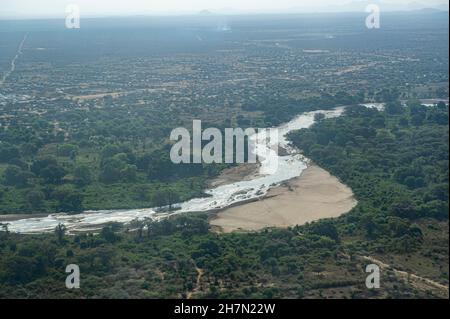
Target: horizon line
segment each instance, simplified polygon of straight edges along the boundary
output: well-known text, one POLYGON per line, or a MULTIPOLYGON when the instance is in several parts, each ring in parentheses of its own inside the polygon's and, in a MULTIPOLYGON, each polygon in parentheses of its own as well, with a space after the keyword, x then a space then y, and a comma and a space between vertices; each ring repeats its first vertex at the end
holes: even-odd
MULTIPOLYGON (((203 10, 207 13, 201 13, 204 11, 196 12, 160 13, 152 13, 140 14, 136 13, 124 14, 100 14, 92 13, 83 15, 85 19, 119 18, 146 17, 170 18, 171 17, 197 17, 202 18, 213 17, 236 16, 251 16, 274 15, 303 15, 326 14, 344 14, 357 13, 366 14, 366 12, 362 10, 326 11, 309 11, 287 12, 286 11, 270 12, 263 11, 259 12, 252 11, 246 12, 220 13, 216 13, 209 10, 203 10)), ((66 15, 57 15, 21 16, 0 16, 0 21, 13 21, 36 20, 51 20, 64 19, 66 15)), ((444 9, 429 7, 430 8, 391 10, 386 10, 385 13, 410 13, 425 12, 430 13, 430 11, 434 11, 436 13, 449 13, 449 8, 444 9)))

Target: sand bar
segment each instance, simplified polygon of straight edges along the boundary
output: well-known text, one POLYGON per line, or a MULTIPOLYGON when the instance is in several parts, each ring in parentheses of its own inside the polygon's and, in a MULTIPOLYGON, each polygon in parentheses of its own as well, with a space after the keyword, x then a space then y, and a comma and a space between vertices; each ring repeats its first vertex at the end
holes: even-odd
POLYGON ((209 223, 214 226, 222 232, 245 231, 255 231, 270 227, 285 227, 301 225, 321 219, 338 217, 350 211, 357 203, 354 197, 352 190, 326 171, 315 165, 311 165, 303 172, 301 176, 271 190, 263 199, 220 211, 209 223))

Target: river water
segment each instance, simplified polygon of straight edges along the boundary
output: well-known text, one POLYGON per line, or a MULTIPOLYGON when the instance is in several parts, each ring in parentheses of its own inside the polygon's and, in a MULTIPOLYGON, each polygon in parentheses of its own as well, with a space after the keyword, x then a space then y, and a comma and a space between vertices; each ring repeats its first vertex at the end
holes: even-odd
MULTIPOLYGON (((264 196, 272 188, 290 179, 300 176, 307 167, 308 160, 301 155, 298 150, 291 146, 287 140, 287 134, 293 131, 308 128, 314 124, 315 114, 320 113, 324 114, 326 118, 338 117, 343 114, 345 107, 340 107, 326 111, 320 110, 301 114, 289 122, 278 127, 278 139, 262 142, 257 133, 251 137, 256 143, 255 152, 265 156, 260 162, 259 173, 253 179, 220 186, 204 191, 210 196, 203 198, 198 198, 176 205, 177 209, 175 214, 194 212, 204 212, 219 209, 264 196), (285 150, 281 156, 271 150, 277 142, 281 149, 285 150)), ((24 234, 52 232, 59 223, 65 224, 69 232, 84 231, 94 231, 100 229, 106 223, 113 222, 128 223, 136 219, 151 218, 155 220, 164 218, 173 213, 159 211, 153 208, 146 209, 90 211, 75 215, 70 215, 62 213, 50 215, 46 217, 23 219, 9 222, 9 231, 24 234)))

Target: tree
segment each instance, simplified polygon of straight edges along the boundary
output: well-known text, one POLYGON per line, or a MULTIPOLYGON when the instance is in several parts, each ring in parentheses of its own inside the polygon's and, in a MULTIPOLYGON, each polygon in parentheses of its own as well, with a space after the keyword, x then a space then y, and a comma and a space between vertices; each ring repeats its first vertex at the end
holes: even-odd
POLYGON ((42 208, 44 199, 45 199, 45 196, 43 192, 37 190, 33 190, 29 192, 26 197, 27 199, 27 201, 31 209, 35 209, 38 210, 42 208))
POLYGON ((6 281, 12 284, 25 284, 35 279, 38 275, 42 273, 42 265, 35 258, 31 258, 17 255, 15 255, 6 260, 3 267, 6 278, 6 281))
POLYGON ((366 237, 369 239, 373 239, 374 238, 377 226, 372 215, 368 214, 365 215, 361 217, 360 223, 363 229, 365 229, 366 233, 366 237))
POLYGON ((35 174, 39 176, 41 171, 42 170, 47 167, 51 165, 57 165, 57 162, 55 158, 53 157, 43 157, 45 158, 40 158, 34 161, 31 166, 31 171, 35 174))
POLYGON ((150 199, 150 191, 151 189, 149 185, 145 184, 141 185, 138 185, 134 187, 134 189, 133 193, 135 194, 135 198, 140 201, 149 201, 150 199))
POLYGON ((121 169, 112 163, 108 163, 103 166, 99 176, 99 180, 103 183, 107 184, 111 184, 119 181, 120 179, 121 173, 121 169))
POLYGON ((176 203, 180 200, 179 195, 175 192, 171 190, 165 190, 163 191, 158 191, 152 196, 152 200, 153 204, 157 207, 161 207, 168 206, 169 210, 173 209, 172 208, 172 205, 176 203))
POLYGON ((403 218, 407 218, 412 219, 417 217, 417 213, 416 208, 413 202, 407 199, 403 200, 401 199, 391 205, 391 211, 394 216, 397 216, 403 218))
POLYGON ((58 165, 50 165, 41 170, 40 175, 47 183, 56 184, 61 184, 63 178, 67 173, 65 169, 58 165))
POLYGON ((311 225, 311 228, 312 232, 318 235, 322 236, 326 236, 332 239, 337 242, 339 242, 339 235, 337 229, 332 221, 321 221, 311 225))
POLYGON ((446 103, 442 101, 440 101, 437 105, 437 109, 441 111, 446 111, 448 108, 446 103))
POLYGON ((115 155, 116 154, 120 153, 121 150, 120 150, 119 146, 115 145, 114 145, 108 144, 110 145, 106 145, 102 150, 101 154, 102 158, 109 158, 115 155))
POLYGON ((60 223, 55 227, 55 231, 54 231, 58 241, 60 244, 63 243, 64 236, 66 232, 67 229, 65 225, 61 223, 60 223))
POLYGON ((99 261, 102 268, 102 269, 106 270, 110 270, 112 258, 114 257, 114 249, 110 247, 100 247, 94 251, 95 259, 99 261))
POLYGON ((132 175, 133 173, 133 167, 130 168, 129 171, 126 170, 127 166, 127 155, 123 153, 120 153, 115 155, 111 158, 106 159, 102 161, 101 170, 99 177, 99 180, 104 183, 109 184, 117 182, 122 179, 123 174, 127 174, 132 175))
POLYGON ((58 146, 57 151, 58 156, 71 157, 75 154, 75 156, 78 152, 78 146, 70 144, 64 144, 58 146))
POLYGON ((169 190, 168 192, 167 190, 167 201, 169 206, 169 210, 172 210, 172 206, 180 201, 180 197, 179 197, 178 193, 177 193, 173 191, 169 190))
POLYGON ((154 232, 154 226, 155 222, 150 218, 146 217, 144 220, 144 224, 147 231, 147 236, 149 239, 154 232))
POLYGON ((134 165, 129 165, 127 164, 120 172, 122 180, 126 182, 132 182, 136 181, 137 177, 137 167, 134 165))
POLYGON ((152 202, 155 207, 163 207, 167 205, 167 201, 166 194, 164 191, 156 191, 152 196, 152 202))
POLYGON ((101 237, 109 243, 114 243, 120 240, 120 236, 116 234, 116 230, 117 232, 120 228, 121 227, 120 224, 114 223, 110 223, 102 228, 100 235, 101 237))
POLYGON ((84 186, 89 185, 92 181, 92 175, 91 171, 89 167, 85 165, 80 165, 75 168, 73 175, 74 174, 75 183, 79 186, 84 186))
POLYGON ((22 187, 27 186, 28 182, 28 180, 31 176, 29 172, 23 171, 20 167, 13 165, 9 165, 6 169, 3 174, 4 184, 9 186, 13 186, 22 187))
POLYGON ((137 240, 140 241, 143 237, 143 232, 145 225, 145 221, 144 221, 136 219, 132 221, 131 221, 129 225, 133 230, 136 230, 137 234, 137 240))
POLYGON ((399 115, 403 113, 404 111, 404 109, 399 101, 394 101, 396 102, 390 102, 386 104, 385 109, 386 113, 392 115, 399 115))
POLYGON ((65 185, 58 188, 54 193, 54 198, 58 200, 58 210, 65 212, 75 212, 73 213, 81 212, 83 209, 82 200, 83 202, 83 195, 71 185, 65 185))
POLYGON ((411 119, 411 123, 416 126, 418 126, 422 125, 427 115, 427 110, 425 106, 421 105, 420 101, 416 100, 411 100, 407 103, 411 119))
POLYGON ((8 238, 9 234, 9 223, 0 223, 0 229, 5 233, 5 237, 8 238))
POLYGON ((0 163, 10 163, 11 161, 20 157, 20 153, 18 148, 15 146, 8 143, 5 143, 0 141, 0 163))

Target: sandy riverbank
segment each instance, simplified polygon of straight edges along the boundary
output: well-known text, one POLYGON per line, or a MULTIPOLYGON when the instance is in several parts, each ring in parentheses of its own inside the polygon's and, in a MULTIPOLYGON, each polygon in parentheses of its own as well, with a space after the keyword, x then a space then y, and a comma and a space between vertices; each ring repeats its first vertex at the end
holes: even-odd
POLYGON ((285 227, 303 224, 325 218, 334 218, 350 211, 357 203, 350 188, 343 184, 335 177, 331 175, 326 171, 315 165, 311 165, 303 172, 301 176, 271 190, 263 199, 220 211, 211 221, 211 225, 223 232, 242 231, 254 231, 269 227, 285 227))

